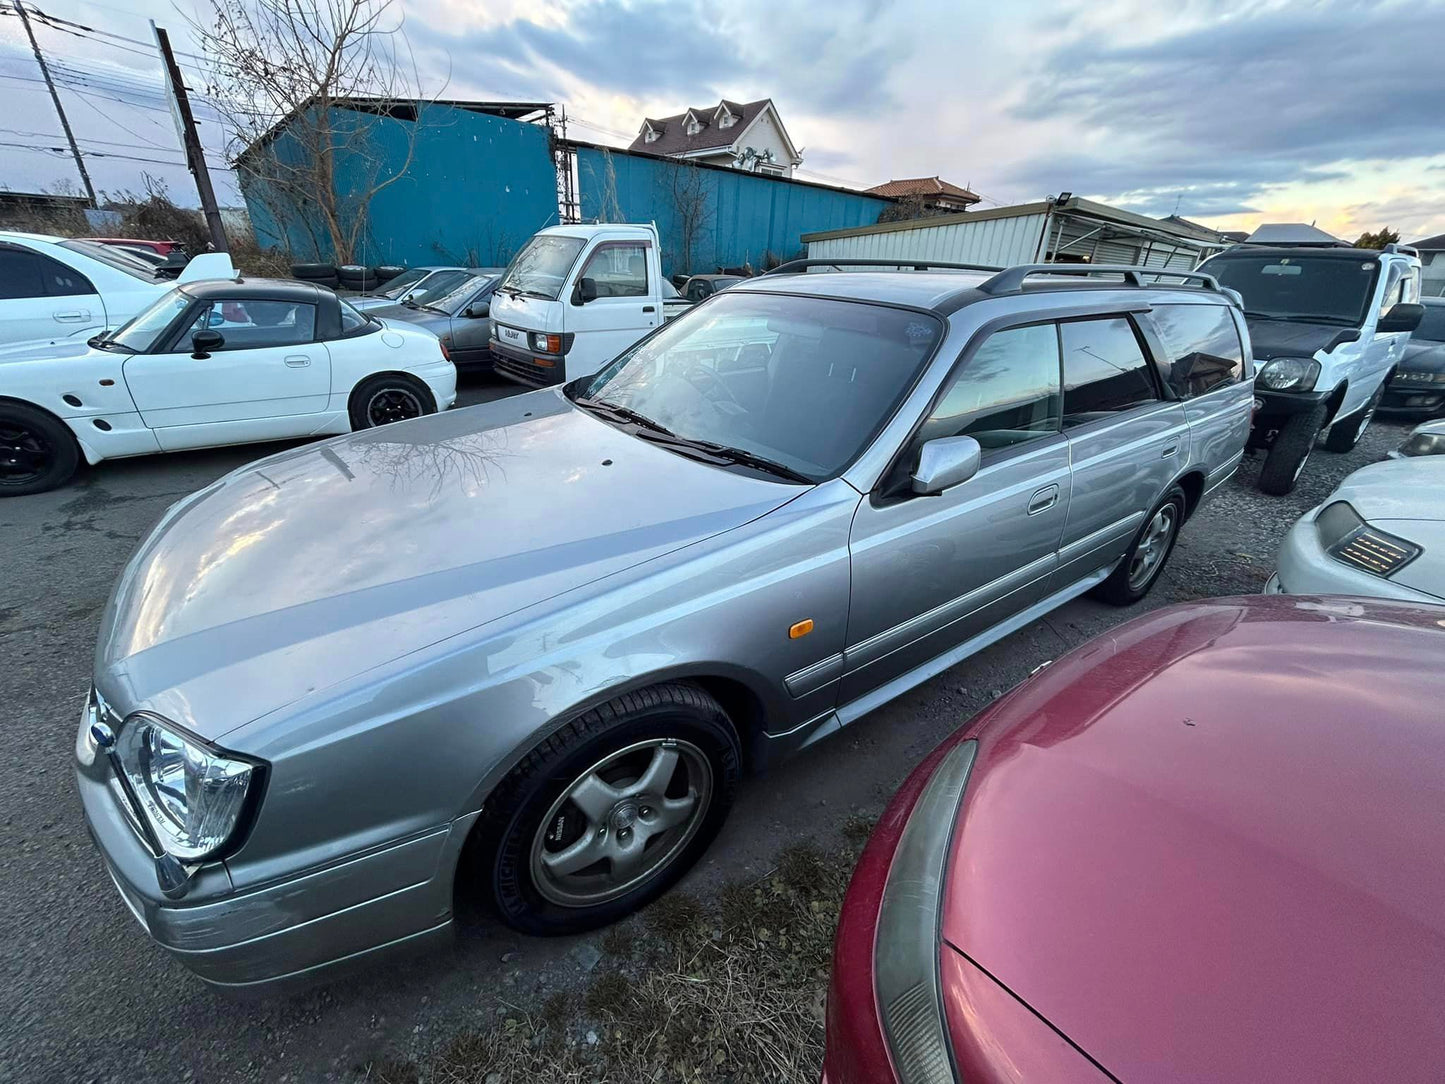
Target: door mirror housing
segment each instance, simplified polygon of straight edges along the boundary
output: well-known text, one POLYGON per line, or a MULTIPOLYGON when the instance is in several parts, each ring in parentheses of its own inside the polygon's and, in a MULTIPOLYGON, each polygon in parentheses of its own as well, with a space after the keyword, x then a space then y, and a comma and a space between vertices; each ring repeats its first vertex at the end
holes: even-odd
POLYGON ((1398 302, 1378 320, 1376 331, 1381 333, 1410 332, 1416 330, 1423 318, 1425 310, 1423 304, 1415 303, 1398 302))
POLYGON ((584 277, 579 279, 573 294, 572 301, 574 305, 584 305, 597 299, 598 295, 597 285, 594 279, 590 277, 584 277))
POLYGON ((982 451, 980 444, 975 438, 967 435, 937 438, 926 442, 919 451, 918 463, 912 475, 912 491, 919 495, 937 495, 972 478, 980 468, 982 451))
POLYGON ((481 318, 489 316, 490 305, 488 301, 475 301, 467 307, 464 315, 469 318, 481 318))
POLYGON ((202 358, 209 356, 210 352, 221 349, 224 345, 224 336, 218 331, 210 329, 204 329, 194 333, 192 337, 193 357, 202 358))

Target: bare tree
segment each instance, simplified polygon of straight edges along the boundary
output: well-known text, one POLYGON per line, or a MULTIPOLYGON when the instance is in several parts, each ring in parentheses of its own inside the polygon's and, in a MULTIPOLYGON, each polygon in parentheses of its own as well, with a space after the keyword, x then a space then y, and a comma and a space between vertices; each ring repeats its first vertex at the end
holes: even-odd
POLYGON ((677 256, 679 266, 674 270, 684 274, 695 274, 694 262, 701 237, 710 220, 712 208, 709 188, 702 170, 695 165, 679 163, 671 167, 671 202, 677 230, 678 249, 677 256))
POLYGON ((403 21, 397 0, 211 0, 211 22, 191 24, 211 70, 207 90, 223 117, 237 171, 249 198, 259 204, 289 245, 306 237, 317 259, 328 256, 341 264, 356 259, 368 236, 370 207, 375 196, 404 176, 412 161, 423 107, 420 75, 403 30, 403 21), (384 126, 390 126, 384 154, 379 139, 384 126))

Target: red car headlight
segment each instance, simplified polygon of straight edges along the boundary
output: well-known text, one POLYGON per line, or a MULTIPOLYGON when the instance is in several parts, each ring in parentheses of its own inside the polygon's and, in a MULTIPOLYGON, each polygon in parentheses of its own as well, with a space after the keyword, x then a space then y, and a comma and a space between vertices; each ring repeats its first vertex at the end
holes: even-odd
POLYGON ((940 917, 952 835, 978 745, 970 739, 951 748, 928 781, 902 833, 890 867, 880 906, 874 953, 874 983, 882 1027, 898 1078, 904 1084, 953 1084, 955 1078, 940 987, 940 917))

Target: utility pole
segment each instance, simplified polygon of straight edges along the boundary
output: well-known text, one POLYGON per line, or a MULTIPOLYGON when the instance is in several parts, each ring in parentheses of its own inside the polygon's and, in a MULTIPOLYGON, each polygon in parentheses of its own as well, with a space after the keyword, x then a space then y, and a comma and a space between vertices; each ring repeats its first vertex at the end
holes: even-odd
POLYGON ((188 167, 195 180, 201 206, 209 231, 213 250, 217 252, 229 252, 229 247, 199 137, 195 125, 182 75, 171 49, 167 32, 151 21, 151 26, 164 63, 175 117, 185 152, 188 167))
POLYGON ((87 195, 91 209, 98 205, 92 183, 50 74, 49 70, 34 33, 22 0, 15 0, 13 5, 20 17, 45 83, 48 89, 87 195))

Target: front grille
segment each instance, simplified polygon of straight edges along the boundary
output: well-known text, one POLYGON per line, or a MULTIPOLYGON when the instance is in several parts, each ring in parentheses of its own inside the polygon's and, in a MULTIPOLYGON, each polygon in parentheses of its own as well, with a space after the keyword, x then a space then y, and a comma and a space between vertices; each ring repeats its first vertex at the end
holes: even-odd
POLYGON ((494 363, 495 371, 523 383, 538 387, 563 383, 563 366, 543 367, 529 360, 523 360, 512 355, 496 353, 494 363))
POLYGON ((1329 554, 1344 563, 1378 576, 1388 577, 1415 559, 1422 551, 1421 547, 1405 540, 1384 533, 1367 526, 1362 526, 1352 531, 1330 548, 1329 554))

